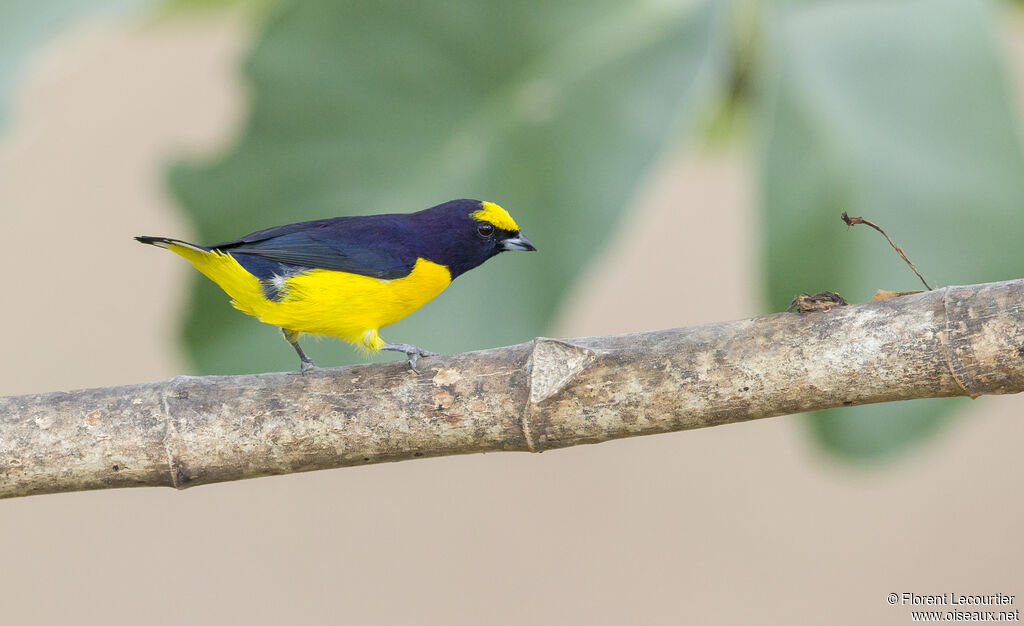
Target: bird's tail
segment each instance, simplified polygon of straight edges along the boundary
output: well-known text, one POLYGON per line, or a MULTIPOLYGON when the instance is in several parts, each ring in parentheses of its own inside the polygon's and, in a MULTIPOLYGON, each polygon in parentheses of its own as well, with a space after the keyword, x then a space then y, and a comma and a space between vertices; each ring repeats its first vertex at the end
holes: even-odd
POLYGON ((244 312, 259 317, 260 313, 256 309, 257 304, 265 301, 259 280, 243 268, 231 255, 216 249, 200 246, 179 240, 163 237, 139 236, 134 238, 139 242, 165 248, 188 260, 194 267, 222 288, 233 300, 233 305, 244 312))
POLYGON ((196 251, 205 252, 210 249, 180 240, 165 237, 145 236, 136 236, 135 239, 141 243, 152 245, 163 248, 170 249, 174 247, 181 247, 191 249, 196 251))

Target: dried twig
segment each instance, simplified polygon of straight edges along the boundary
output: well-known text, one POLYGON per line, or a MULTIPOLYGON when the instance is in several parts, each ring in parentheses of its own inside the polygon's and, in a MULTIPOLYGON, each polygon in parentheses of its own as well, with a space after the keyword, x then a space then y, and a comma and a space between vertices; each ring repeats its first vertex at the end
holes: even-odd
POLYGON ((887 235, 883 229, 870 221, 861 217, 851 217, 844 211, 840 218, 850 227, 857 224, 863 224, 869 226, 882 234, 893 248, 912 270, 930 292, 932 288, 909 259, 901 248, 887 235))
POLYGON ((874 295, 872 300, 878 301, 898 297, 903 297, 909 295, 913 295, 918 293, 922 293, 922 290, 900 291, 894 291, 882 289, 878 289, 874 295))
POLYGON ((100 488, 165 485, 179 488, 243 478, 433 456, 494 451, 539 451, 624 437, 704 427, 832 407, 918 398, 1021 392, 1024 381, 1024 280, 944 289, 806 315, 781 314, 674 330, 565 340, 543 339, 506 348, 424 359, 420 376, 410 374, 404 361, 315 371, 241 376, 182 377, 143 385, 0 398, 0 497, 100 488))

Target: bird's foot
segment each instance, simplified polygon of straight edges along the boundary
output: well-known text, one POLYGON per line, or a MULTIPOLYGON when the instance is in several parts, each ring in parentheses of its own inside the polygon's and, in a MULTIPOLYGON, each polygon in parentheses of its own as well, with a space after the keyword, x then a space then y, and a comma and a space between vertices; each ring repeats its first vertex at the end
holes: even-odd
POLYGON ((300 333, 298 331, 282 328, 282 332, 285 338, 293 347, 300 359, 300 373, 304 374, 317 368, 314 363, 303 351, 298 342, 300 333))
POLYGON ((410 369, 417 374, 420 372, 416 369, 416 364, 419 357, 439 356, 438 353, 425 350, 414 345, 408 344, 392 344, 388 343, 381 347, 381 350, 401 352, 407 355, 410 369))

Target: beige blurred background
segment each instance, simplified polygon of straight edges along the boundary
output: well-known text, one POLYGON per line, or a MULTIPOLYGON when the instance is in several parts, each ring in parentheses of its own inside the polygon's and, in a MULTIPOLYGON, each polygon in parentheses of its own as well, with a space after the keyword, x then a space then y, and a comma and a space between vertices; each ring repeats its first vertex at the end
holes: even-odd
MULTIPOLYGON (((909 624, 910 608, 886 604, 889 592, 1015 594, 1015 609, 1024 604, 1022 398, 984 398, 927 444, 894 462, 868 468, 840 464, 818 452, 795 416, 690 432, 634 439, 535 455, 501 454, 437 459, 253 480, 180 491, 147 489, 65 494, 0 501, 0 624, 217 624, 362 623, 491 624, 909 624)), ((10 124, 0 132, 0 263, 5 268, 0 395, 138 382, 169 377, 187 369, 176 340, 189 268, 178 258, 139 247, 130 237, 143 232, 188 237, 189 229, 163 187, 165 165, 176 156, 214 153, 230 143, 245 114, 243 86, 235 70, 250 36, 242 18, 227 13, 217 17, 88 22, 62 34, 34 56, 13 98, 10 124)), ((757 314, 757 229, 751 167, 727 147, 666 157, 637 196, 635 210, 603 257, 569 296, 556 331, 567 336, 680 326, 757 314)), ((1024 29, 1019 25, 1007 34, 1018 85, 1024 85, 1024 29)))

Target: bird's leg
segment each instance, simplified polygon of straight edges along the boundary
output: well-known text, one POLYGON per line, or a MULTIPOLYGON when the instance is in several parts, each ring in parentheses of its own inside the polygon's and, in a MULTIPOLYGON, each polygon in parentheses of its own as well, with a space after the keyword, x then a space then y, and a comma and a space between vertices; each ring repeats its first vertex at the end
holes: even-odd
POLYGON ((415 366, 419 357, 438 356, 438 353, 424 350, 414 345, 408 344, 395 344, 387 343, 379 348, 383 350, 401 352, 407 355, 410 368, 414 372, 419 373, 415 366))
POLYGON ((290 343, 297 353, 301 362, 300 372, 304 373, 315 368, 316 367, 314 363, 304 352, 301 348, 298 342, 299 334, 298 332, 282 328, 282 332, 286 340, 290 343))

